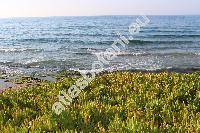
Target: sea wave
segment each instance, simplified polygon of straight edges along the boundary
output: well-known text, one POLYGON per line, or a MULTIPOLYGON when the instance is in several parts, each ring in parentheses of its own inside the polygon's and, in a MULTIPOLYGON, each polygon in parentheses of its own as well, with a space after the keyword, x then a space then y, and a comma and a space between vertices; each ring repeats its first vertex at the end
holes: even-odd
POLYGON ((149 37, 162 38, 182 38, 195 37, 200 37, 200 35, 198 34, 190 34, 186 35, 185 33, 184 35, 178 34, 163 34, 159 35, 148 35, 149 37))
POLYGON ((43 51, 43 49, 39 49, 29 48, 14 48, 8 47, 10 48, 5 48, 1 47, 0 50, 0 52, 6 53, 9 52, 39 52, 43 51))
POLYGON ((117 56, 130 56, 137 55, 135 56, 140 55, 144 55, 147 53, 143 52, 130 52, 122 51, 120 52, 92 52, 92 54, 97 55, 110 56, 108 55, 117 56))
MULTIPOLYGON (((158 44, 185 44, 198 42, 199 41, 191 40, 165 40, 157 39, 153 38, 155 39, 147 39, 149 40, 144 39, 140 39, 128 40, 129 41, 128 45, 143 45, 158 44)), ((114 41, 102 41, 104 42, 99 42, 100 45, 104 44, 108 45, 112 45, 114 41)))

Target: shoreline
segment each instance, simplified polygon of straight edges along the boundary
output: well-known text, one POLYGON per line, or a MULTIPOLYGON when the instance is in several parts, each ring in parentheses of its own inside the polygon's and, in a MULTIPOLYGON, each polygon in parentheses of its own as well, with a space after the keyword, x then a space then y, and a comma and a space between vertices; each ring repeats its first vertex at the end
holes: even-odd
MULTIPOLYGON (((9 77, 8 76, 2 77, 1 75, 0 80, 0 93, 1 93, 8 89, 12 89, 16 90, 25 88, 36 85, 40 85, 42 83, 47 83, 51 82, 51 83, 60 81, 63 78, 74 78, 81 77, 81 75, 78 71, 70 70, 62 70, 52 75, 44 75, 35 77, 33 76, 19 76, 9 77), (18 80, 15 80, 16 79, 18 80), (2 87, 3 86, 5 87, 2 87)), ((145 74, 149 73, 151 74, 168 73, 172 73, 185 74, 189 74, 197 72, 200 72, 200 68, 168 68, 170 69, 166 69, 148 70, 135 69, 125 70, 119 70, 109 71, 105 70, 95 75, 98 77, 101 76, 105 74, 122 72, 135 73, 140 73, 145 74)))

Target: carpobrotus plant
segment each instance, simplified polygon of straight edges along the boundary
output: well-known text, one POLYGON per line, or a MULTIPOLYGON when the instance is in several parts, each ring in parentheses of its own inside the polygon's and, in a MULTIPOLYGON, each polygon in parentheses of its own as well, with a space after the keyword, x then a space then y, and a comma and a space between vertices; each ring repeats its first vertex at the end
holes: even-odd
POLYGON ((63 87, 65 91, 77 80, 70 78, 65 78, 56 83, 47 83, 40 86, 35 86, 28 88, 15 91, 13 90, 8 90, 0 94, 0 125, 1 132, 28 132, 26 131, 35 132, 65 132, 115 132, 179 132, 200 132, 200 73, 185 74, 169 73, 161 73, 157 74, 153 73, 139 73, 117 72, 100 75, 84 90, 81 93, 66 110, 62 112, 59 116, 52 112, 51 108, 53 103, 57 100, 57 95, 59 95, 59 89, 63 87))

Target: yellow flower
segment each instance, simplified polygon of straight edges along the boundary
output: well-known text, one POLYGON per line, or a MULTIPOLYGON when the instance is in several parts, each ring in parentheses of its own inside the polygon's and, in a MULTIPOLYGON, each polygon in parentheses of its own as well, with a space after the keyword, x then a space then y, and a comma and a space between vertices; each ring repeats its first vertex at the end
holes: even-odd
POLYGON ((200 91, 197 92, 197 97, 200 98, 200 91))

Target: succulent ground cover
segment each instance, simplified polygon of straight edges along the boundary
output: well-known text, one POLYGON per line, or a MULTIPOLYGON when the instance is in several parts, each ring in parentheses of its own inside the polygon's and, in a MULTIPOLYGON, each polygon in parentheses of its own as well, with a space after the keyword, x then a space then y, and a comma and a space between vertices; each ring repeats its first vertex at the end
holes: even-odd
POLYGON ((64 88, 67 93, 68 88, 76 81, 78 76, 73 77, 67 76, 66 72, 59 74, 57 83, 43 82, 38 85, 34 85, 17 90, 9 89, 0 94, 0 132, 6 132, 4 133, 15 132, 82 132, 86 133, 91 132, 123 132, 127 133, 138 132, 200 132, 200 73, 196 72, 188 74, 170 73, 165 72, 157 73, 142 73, 120 72, 106 73, 96 77, 94 81, 87 87, 83 90, 77 98, 73 100, 72 104, 65 109, 60 115, 56 115, 52 110, 52 106, 58 99, 60 88, 64 88))

